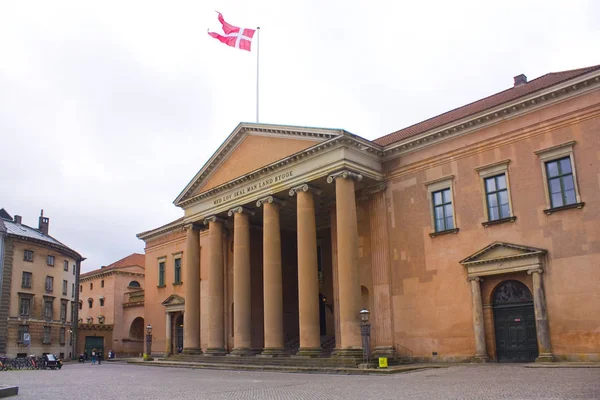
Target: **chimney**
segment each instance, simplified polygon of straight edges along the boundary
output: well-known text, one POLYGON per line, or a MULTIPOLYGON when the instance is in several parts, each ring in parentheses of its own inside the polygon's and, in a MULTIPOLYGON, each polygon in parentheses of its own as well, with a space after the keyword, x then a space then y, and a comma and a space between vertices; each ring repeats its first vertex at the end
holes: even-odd
POLYGON ((107 267, 106 266, 102 266, 99 268, 103 269, 107 267))
POLYGON ((521 74, 514 77, 514 87, 522 86, 523 85, 527 83, 527 79, 526 75, 522 74, 521 74))
POLYGON ((18 224, 21 224, 22 222, 22 217, 18 215, 14 215, 14 222, 18 224))
POLYGON ((43 210, 42 208, 41 213, 39 219, 38 226, 38 230, 44 234, 44 235, 48 235, 49 227, 49 218, 43 216, 43 210))

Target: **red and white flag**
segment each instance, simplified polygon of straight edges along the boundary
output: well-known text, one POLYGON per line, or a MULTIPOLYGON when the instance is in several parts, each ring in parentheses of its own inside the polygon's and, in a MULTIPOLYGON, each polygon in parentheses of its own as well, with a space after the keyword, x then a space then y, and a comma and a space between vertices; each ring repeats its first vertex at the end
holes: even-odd
POLYGON ((231 25, 225 21, 221 13, 218 13, 218 18, 222 25, 224 35, 213 32, 208 32, 209 35, 223 43, 229 46, 244 50, 251 51, 251 45, 252 39, 255 33, 255 29, 241 28, 231 25))

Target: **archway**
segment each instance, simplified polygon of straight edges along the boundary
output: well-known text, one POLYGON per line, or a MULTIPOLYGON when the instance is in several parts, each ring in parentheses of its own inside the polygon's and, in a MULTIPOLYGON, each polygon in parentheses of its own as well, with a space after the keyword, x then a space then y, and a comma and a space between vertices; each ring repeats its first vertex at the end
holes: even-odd
POLYGON ((498 362, 533 362, 538 355, 535 317, 532 294, 525 284, 516 280, 508 280, 500 283, 494 290, 492 298, 496 344, 496 357, 498 362))
POLYGON ((138 317, 133 320, 133 321, 130 327, 129 332, 129 339, 136 340, 143 340, 144 338, 144 320, 142 317, 138 317))

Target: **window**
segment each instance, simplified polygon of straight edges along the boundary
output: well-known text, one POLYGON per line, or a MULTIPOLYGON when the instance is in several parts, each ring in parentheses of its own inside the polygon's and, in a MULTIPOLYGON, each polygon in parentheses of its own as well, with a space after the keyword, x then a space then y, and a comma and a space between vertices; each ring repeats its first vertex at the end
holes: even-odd
POLYGON ((89 308, 92 308, 93 304, 93 299, 89 298, 88 300, 88 304, 89 308))
POLYGON ((54 319, 53 318, 53 300, 51 299, 45 298, 44 301, 44 315, 45 319, 50 320, 54 319))
POLYGON ((431 238, 443 233, 454 233, 458 232, 453 206, 453 175, 425 183, 429 199, 429 203, 431 212, 431 221, 434 233, 430 233, 431 238))
POLYGON ((34 252, 30 250, 24 250, 24 261, 32 262, 33 260, 33 258, 34 252))
POLYGON ((71 297, 73 298, 75 293, 74 290, 74 283, 72 283, 72 293, 71 297))
POLYGON ((67 312, 67 308, 68 302, 66 301, 61 301, 60 318, 62 322, 66 321, 67 312))
POLYGON ((454 229, 453 213, 451 192, 449 188, 434 192, 432 195, 434 209, 435 231, 438 232, 454 229))
POLYGON ((51 255, 48 255, 47 258, 47 265, 50 266, 54 266, 55 261, 55 257, 51 255))
POLYGON ((43 329, 43 344, 50 344, 51 342, 51 327, 49 326, 44 326, 43 329))
POLYGON ((69 269, 69 264, 67 260, 64 261, 64 265, 63 267, 64 271, 68 271, 69 269))
POLYGON ((158 281, 158 286, 160 287, 165 286, 165 261, 161 261, 159 262, 158 281))
POLYGON ((540 159, 542 166, 542 173, 544 181, 545 193, 547 208, 544 212, 548 214, 558 210, 570 208, 581 208, 585 205, 581 200, 577 182, 574 155, 574 147, 576 143, 573 141, 546 149, 534 152, 540 159))
POLYGON ((83 302, 81 301, 79 301, 79 310, 82 310, 83 306, 83 302))
POLYGON ((84 286, 80 285, 79 293, 82 293, 83 289, 83 287, 84 286))
POLYGON ((23 343, 24 341, 24 334, 29 333, 29 326, 27 325, 18 325, 18 335, 17 342, 19 343, 23 343))
POLYGON ((99 315, 101 316, 98 316, 98 323, 100 324, 104 324, 105 322, 105 317, 103 315, 99 315))
POLYGON ((32 284, 32 273, 30 272, 23 272, 22 275, 22 288, 31 288, 32 284))
POLYGON ((101 288, 104 288, 104 280, 101 280, 101 288))
POLYGON ((93 282, 90 282, 90 290, 93 290, 93 282))
POLYGON ((102 296, 99 300, 101 308, 103 305, 104 307, 104 299, 102 296))
POLYGON ((135 281, 130 281, 128 285, 128 287, 135 288, 139 288, 141 287, 139 283, 140 282, 133 280, 135 281))
POLYGON ((508 191, 506 181, 506 174, 502 174, 491 177, 485 179, 486 201, 487 201, 488 219, 492 221, 511 217, 510 216, 510 207, 508 199, 508 191))
POLYGON ((558 160, 546 162, 546 170, 551 207, 556 208, 577 203, 576 202, 575 189, 570 157, 565 157, 558 160))
POLYGON ((31 297, 26 297, 22 296, 24 297, 20 297, 20 304, 19 309, 21 317, 22 316, 28 316, 30 315, 31 305, 31 297))
POLYGON ((53 292, 53 277, 49 276, 46 277, 45 286, 45 290, 48 294, 49 293, 53 292))
POLYGON ((70 321, 73 322, 74 320, 75 307, 75 303, 73 302, 71 302, 70 313, 70 321))
POLYGON ((174 261, 174 283, 176 284, 180 284, 181 282, 181 258, 176 258, 174 261))
POLYGON ((72 267, 72 274, 75 275, 76 273, 76 264, 73 264, 72 267))
POLYGON ((63 280, 62 287, 62 293, 63 295, 67 295, 68 294, 67 289, 68 291, 68 284, 67 280, 63 280))

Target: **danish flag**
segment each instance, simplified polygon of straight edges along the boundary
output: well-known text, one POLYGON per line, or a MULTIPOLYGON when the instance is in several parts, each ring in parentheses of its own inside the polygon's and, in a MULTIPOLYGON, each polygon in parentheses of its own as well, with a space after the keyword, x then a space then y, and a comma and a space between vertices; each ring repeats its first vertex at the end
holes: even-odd
POLYGON ((251 45, 252 39, 255 33, 255 29, 241 28, 231 25, 225 21, 221 13, 218 13, 218 18, 222 25, 222 29, 225 34, 223 35, 213 32, 208 32, 209 35, 223 43, 229 46, 244 50, 251 51, 251 45))

